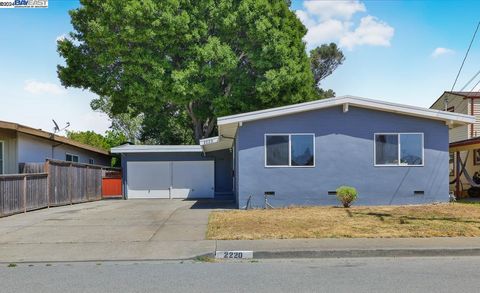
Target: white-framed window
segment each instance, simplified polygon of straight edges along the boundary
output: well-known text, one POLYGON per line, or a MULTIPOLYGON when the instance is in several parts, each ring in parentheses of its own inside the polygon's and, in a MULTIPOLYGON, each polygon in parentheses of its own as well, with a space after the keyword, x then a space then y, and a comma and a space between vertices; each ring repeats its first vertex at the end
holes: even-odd
POLYGON ((4 174, 4 156, 5 158, 4 153, 4 141, 1 141, 0 139, 0 174, 4 174))
POLYGON ((374 133, 374 166, 424 166, 424 133, 374 133))
POLYGON ((290 134, 265 134, 264 149, 265 147, 265 167, 315 167, 315 135, 310 133, 294 133, 290 134))
POLYGON ((95 164, 95 162, 93 158, 89 158, 89 164, 93 164, 91 165, 95 164))
POLYGON ((71 154, 67 153, 66 154, 66 159, 64 160, 71 162, 77 162, 79 161, 79 157, 76 155, 71 154))

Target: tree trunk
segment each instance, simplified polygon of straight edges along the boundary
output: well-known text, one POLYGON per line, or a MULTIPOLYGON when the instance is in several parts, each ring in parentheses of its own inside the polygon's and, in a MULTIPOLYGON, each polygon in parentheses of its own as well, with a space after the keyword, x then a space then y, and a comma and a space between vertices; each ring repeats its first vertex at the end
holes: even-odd
POLYGON ((190 102, 187 107, 187 112, 188 114, 192 120, 193 127, 194 129, 195 143, 198 144, 201 139, 209 137, 211 133, 212 133, 215 126, 216 120, 215 118, 209 118, 204 121, 198 119, 194 113, 193 108, 194 107, 193 102, 190 102))

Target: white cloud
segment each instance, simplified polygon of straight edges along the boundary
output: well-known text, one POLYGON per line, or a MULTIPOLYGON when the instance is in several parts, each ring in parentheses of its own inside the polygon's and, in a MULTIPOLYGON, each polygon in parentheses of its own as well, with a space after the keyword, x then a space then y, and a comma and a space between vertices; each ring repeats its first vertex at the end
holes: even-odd
POLYGON ((349 31, 344 34, 340 39, 340 46, 352 49, 356 46, 362 45, 383 46, 390 46, 390 41, 394 34, 394 29, 383 21, 381 21, 374 17, 369 15, 361 19, 358 27, 353 31, 349 31))
POLYGON ((308 12, 317 16, 323 19, 340 18, 348 20, 357 12, 365 12, 366 8, 364 4, 357 0, 350 0, 348 1, 305 1, 304 6, 308 12))
POLYGON ((432 59, 433 58, 437 58, 444 55, 450 55, 454 53, 454 50, 446 48, 441 47, 437 47, 431 54, 432 59))
POLYGON ((304 39, 308 44, 318 44, 327 42, 336 41, 338 37, 344 35, 348 28, 343 22, 335 19, 330 19, 318 24, 309 27, 306 35, 304 39))
POLYGON ((385 22, 373 16, 369 15, 362 17, 357 25, 352 19, 357 13, 367 12, 364 4, 357 0, 350 0, 348 1, 305 1, 303 5, 305 9, 296 11, 297 16, 307 28, 308 31, 304 39, 307 43, 308 49, 329 42, 337 42, 340 46, 351 50, 358 46, 364 45, 379 46, 390 46, 390 42, 395 32, 394 28, 389 25, 385 22))
POLYGON ((67 91, 64 89, 57 84, 46 82, 41 82, 34 80, 27 80, 24 84, 24 90, 34 95, 41 94, 60 95, 65 93, 67 91))
POLYGON ((297 16, 304 25, 308 28, 309 28, 315 25, 316 24, 315 20, 309 17, 308 13, 302 10, 298 10, 295 12, 297 16))

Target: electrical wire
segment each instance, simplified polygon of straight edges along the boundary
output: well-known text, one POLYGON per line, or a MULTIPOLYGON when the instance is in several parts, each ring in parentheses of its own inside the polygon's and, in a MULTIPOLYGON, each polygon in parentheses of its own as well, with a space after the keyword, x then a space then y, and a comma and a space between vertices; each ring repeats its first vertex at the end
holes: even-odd
POLYGON ((451 90, 452 92, 457 82, 462 69, 466 60, 470 50, 475 38, 477 33, 480 26, 480 20, 477 25, 476 29, 473 35, 472 39, 465 55, 461 65, 454 82, 451 90))

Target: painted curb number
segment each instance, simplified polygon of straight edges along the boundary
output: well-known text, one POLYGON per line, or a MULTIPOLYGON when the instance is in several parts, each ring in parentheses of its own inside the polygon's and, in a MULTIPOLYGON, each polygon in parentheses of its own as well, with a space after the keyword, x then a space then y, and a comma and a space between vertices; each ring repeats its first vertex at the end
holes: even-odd
POLYGON ((224 259, 249 259, 253 258, 253 251, 216 251, 215 256, 215 258, 224 259))

